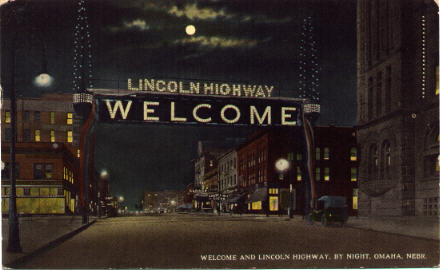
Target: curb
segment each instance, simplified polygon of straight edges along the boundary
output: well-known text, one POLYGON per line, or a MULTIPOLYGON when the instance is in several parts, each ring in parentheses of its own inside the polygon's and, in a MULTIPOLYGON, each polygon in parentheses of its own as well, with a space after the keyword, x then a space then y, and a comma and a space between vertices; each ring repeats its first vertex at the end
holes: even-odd
POLYGON ((91 225, 96 222, 96 219, 87 224, 83 225, 80 227, 55 239, 31 252, 5 265, 4 266, 4 267, 15 268, 19 268, 20 265, 25 263, 38 255, 43 253, 59 245, 65 241, 71 238, 82 231, 86 229, 91 225))

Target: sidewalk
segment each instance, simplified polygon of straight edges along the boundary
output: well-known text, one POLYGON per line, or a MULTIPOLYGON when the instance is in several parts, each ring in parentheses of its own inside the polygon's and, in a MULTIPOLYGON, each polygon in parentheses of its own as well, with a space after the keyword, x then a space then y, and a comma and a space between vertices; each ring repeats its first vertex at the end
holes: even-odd
MULTIPOLYGON (((87 226, 82 224, 82 216, 31 216, 29 217, 19 217, 19 221, 20 241, 22 249, 22 253, 10 253, 6 251, 8 241, 8 218, 2 218, 2 265, 8 265, 29 255, 49 245, 59 239, 83 228, 87 226)), ((97 219, 94 217, 89 217, 89 225, 97 219)))
POLYGON ((396 234, 417 237, 436 240, 440 240, 440 228, 439 217, 410 216, 405 217, 350 217, 346 225, 352 227, 396 234))

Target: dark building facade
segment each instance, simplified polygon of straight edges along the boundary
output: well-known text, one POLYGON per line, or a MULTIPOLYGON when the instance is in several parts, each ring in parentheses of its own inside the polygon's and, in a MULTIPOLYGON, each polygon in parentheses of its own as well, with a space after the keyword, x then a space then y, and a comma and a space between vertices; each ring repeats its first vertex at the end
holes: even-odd
MULTIPOLYGON (((237 150, 238 173, 239 185, 247 193, 247 199, 242 210, 256 213, 279 214, 287 213, 291 185, 295 196, 296 214, 303 214, 306 192, 304 179, 305 165, 303 160, 301 128, 292 129, 288 130, 282 129, 266 129, 250 136, 249 140, 237 150), (279 171, 276 167, 276 163, 281 159, 287 160, 288 164, 286 171, 279 171)), ((316 192, 318 197, 325 195, 333 195, 346 197, 349 210, 351 215, 356 215, 358 206, 357 175, 357 168, 358 162, 355 132, 354 128, 344 127, 315 127, 315 151, 314 155, 315 163, 316 192)))
POLYGON ((365 216, 425 216, 438 215, 439 188, 438 173, 439 169, 438 148, 439 123, 438 48, 438 7, 433 0, 387 0, 383 1, 359 0, 357 8, 357 31, 358 47, 357 72, 358 76, 357 89, 357 138, 361 157, 359 169, 359 214, 365 216))

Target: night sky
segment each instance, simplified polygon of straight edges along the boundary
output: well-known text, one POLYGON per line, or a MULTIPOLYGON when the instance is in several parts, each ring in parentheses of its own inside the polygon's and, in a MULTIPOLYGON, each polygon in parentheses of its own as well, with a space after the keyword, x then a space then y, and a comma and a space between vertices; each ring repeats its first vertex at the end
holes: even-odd
MULTIPOLYGON (((356 1, 349 0, 293 1, 269 0, 131 0, 117 1, 102 0, 88 2, 87 8, 92 46, 93 82, 95 88, 114 88, 127 89, 127 78, 181 79, 274 85, 276 95, 298 97, 298 66, 299 44, 302 22, 306 16, 312 16, 315 27, 314 35, 318 45, 318 60, 320 67, 321 114, 319 125, 354 125, 356 108, 356 1), (185 27, 190 24, 196 27, 196 35, 190 36, 185 33, 185 27)), ((99 124, 96 131, 95 164, 98 171, 106 169, 110 177, 111 194, 125 197, 127 206, 131 207, 140 200, 143 190, 184 189, 187 184, 193 182, 193 164, 198 140, 221 140, 228 138, 244 137, 251 131, 243 128, 206 128, 183 126, 145 125, 121 125, 99 124)), ((58 0, 54 1, 32 1, 17 11, 18 24, 11 26, 10 13, 2 5, 2 78, 8 78, 8 53, 6 44, 12 43, 7 30, 16 29, 16 87, 19 96, 38 96, 46 92, 72 92, 73 62, 73 37, 77 8, 75 1, 58 0), (48 88, 38 88, 32 84, 33 77, 41 72, 44 62, 47 66, 47 70, 54 78, 54 84, 48 88)), ((2 79, 3 88, 7 88, 9 81, 2 79)))

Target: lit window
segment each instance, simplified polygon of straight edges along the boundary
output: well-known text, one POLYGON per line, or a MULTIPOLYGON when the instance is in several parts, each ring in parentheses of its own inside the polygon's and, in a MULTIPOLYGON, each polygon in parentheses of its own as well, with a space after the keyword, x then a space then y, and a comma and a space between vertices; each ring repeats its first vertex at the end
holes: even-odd
POLYGON ((35 142, 40 142, 40 130, 35 130, 35 142))
POLYGON ((297 181, 301 181, 302 179, 301 171, 300 167, 297 167, 297 181))
POLYGON ((56 131, 52 130, 50 132, 50 142, 55 142, 55 132, 56 131))
POLYGON ((80 158, 80 149, 77 149, 77 158, 80 158))
POLYGON ((315 158, 316 160, 320 160, 320 149, 318 146, 315 150, 315 158))
POLYGON ((324 168, 324 179, 325 181, 329 181, 330 179, 330 169, 328 168, 324 168))
POLYGON ((269 194, 278 194, 278 188, 269 188, 269 194))
POLYGON ((279 180, 283 180, 284 178, 284 176, 281 172, 279 175, 279 180))
POLYGON ((439 95, 439 66, 436 66, 435 74, 436 78, 436 82, 435 95, 439 95))
POLYGON ((353 146, 350 150, 350 160, 352 161, 356 161, 357 159, 357 149, 354 147, 353 146))
POLYGON ((359 209, 358 208, 358 189, 353 189, 353 193, 352 208, 355 210, 359 209))
POLYGON ((261 210, 262 208, 262 202, 260 201, 256 201, 258 202, 252 202, 252 210, 261 210))
POLYGON ((272 211, 278 211, 278 196, 270 196, 269 199, 269 210, 272 211))
POLYGON ((72 142, 73 140, 73 138, 72 131, 67 131, 67 142, 72 142))
POLYGON ((73 113, 67 113, 67 125, 72 125, 73 121, 73 113))
POLYGON ((329 149, 330 148, 326 147, 324 149, 324 155, 323 159, 325 160, 329 160, 329 149))
POLYGON ((48 179, 52 179, 53 173, 53 164, 45 164, 44 168, 45 170, 45 178, 48 179))
POLYGON ((356 182, 357 180, 357 168, 351 168, 351 180, 352 182, 356 182))
POLYGON ((315 180, 318 181, 320 180, 320 168, 316 168, 315 171, 315 180))
POLYGON ((302 160, 302 156, 301 153, 297 153, 296 156, 297 161, 298 160, 302 160))
POLYGON ((50 124, 55 124, 55 112, 50 112, 50 124))
POLYGON ((9 111, 5 111, 5 123, 10 123, 11 121, 11 115, 9 111))

